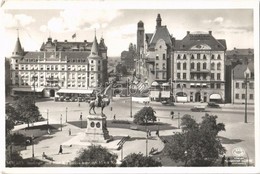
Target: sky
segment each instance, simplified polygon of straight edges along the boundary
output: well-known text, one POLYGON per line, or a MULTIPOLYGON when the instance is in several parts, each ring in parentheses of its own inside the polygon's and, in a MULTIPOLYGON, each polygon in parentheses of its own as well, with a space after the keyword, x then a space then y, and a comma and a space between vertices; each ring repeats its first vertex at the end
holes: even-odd
POLYGON ((49 36, 60 41, 68 40, 69 41, 82 41, 86 40, 92 43, 95 33, 95 28, 98 41, 103 37, 108 48, 108 57, 120 56, 122 51, 127 50, 130 43, 136 44, 137 23, 141 20, 144 22, 145 33, 154 33, 156 24, 156 20, 157 14, 161 14, 162 21, 162 25, 166 25, 171 35, 177 39, 181 39, 185 37, 187 31, 194 32, 200 31, 205 32, 212 31, 213 36, 217 39, 226 39, 227 49, 240 48, 254 48, 253 10, 251 9, 171 9, 116 9, 111 9, 26 9, 0 10, 0 37, 5 44, 1 45, 2 49, 0 55, 6 57, 10 56, 14 48, 18 33, 16 28, 19 28, 19 35, 22 46, 26 51, 34 51, 39 50, 42 43, 47 41, 49 36), (72 39, 73 33, 76 33, 76 38, 72 39))

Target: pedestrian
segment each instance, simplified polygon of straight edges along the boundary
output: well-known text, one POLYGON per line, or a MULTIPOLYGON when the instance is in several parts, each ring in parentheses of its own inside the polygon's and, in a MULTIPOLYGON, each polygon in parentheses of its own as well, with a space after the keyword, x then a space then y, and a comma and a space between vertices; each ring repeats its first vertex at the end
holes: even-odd
POLYGON ((115 121, 116 117, 116 115, 115 113, 113 118, 114 118, 115 121))
POLYGON ((51 133, 50 128, 48 128, 47 132, 50 136, 51 133))
POLYGON ((111 112, 113 109, 111 105, 110 110, 111 112))
POLYGON ((82 111, 80 115, 80 120, 82 120, 82 111))
POLYGON ((80 102, 78 102, 78 106, 80 107, 80 102))
POLYGON ((48 156, 44 153, 46 152, 43 152, 42 157, 42 159, 44 159, 48 156))
POLYGON ((69 136, 71 136, 71 129, 69 127, 69 136))
POLYGON ((232 165, 232 161, 231 163, 229 156, 227 159, 228 163, 228 166, 231 166, 232 165))
POLYGON ((224 166, 225 166, 225 159, 226 161, 225 155, 224 155, 221 160, 221 165, 224 166))
POLYGON ((171 111, 171 119, 175 118, 174 117, 174 113, 175 112, 171 111))
POLYGON ((60 153, 63 154, 63 149, 61 144, 59 149, 58 156, 60 153))

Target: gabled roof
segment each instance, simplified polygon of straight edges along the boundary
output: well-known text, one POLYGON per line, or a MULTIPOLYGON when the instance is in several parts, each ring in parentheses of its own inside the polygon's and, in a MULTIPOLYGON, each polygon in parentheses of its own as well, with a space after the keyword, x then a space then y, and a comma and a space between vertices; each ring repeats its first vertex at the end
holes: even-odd
POLYGON ((149 43, 149 48, 154 48, 154 47, 159 39, 163 39, 168 46, 171 46, 172 44, 171 37, 168 30, 166 26, 158 26, 149 43))
POLYGON ((237 79, 241 79, 245 78, 244 73, 245 72, 247 68, 252 72, 254 72, 254 66, 253 62, 251 62, 247 65, 245 64, 240 64, 235 67, 234 70, 234 78, 237 79))
POLYGON ((148 42, 146 43, 150 43, 151 39, 153 35, 153 33, 149 33, 145 34, 145 36, 146 38, 144 39, 148 42))
POLYGON ((193 34, 187 33, 187 35, 181 40, 176 40, 175 45, 175 49, 178 50, 189 50, 193 47, 199 45, 206 45, 210 47, 211 47, 212 50, 223 51, 227 50, 226 49, 226 42, 224 39, 220 39, 218 40, 213 37, 211 33, 205 34, 200 33, 198 34, 193 34))

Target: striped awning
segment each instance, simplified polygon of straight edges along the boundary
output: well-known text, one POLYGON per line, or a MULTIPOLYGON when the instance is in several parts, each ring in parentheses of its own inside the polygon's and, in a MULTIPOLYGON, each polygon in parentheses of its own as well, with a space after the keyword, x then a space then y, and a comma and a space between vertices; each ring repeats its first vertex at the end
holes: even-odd
POLYGON ((163 83, 162 86, 168 87, 169 85, 170 87, 169 83, 163 83))
POLYGON ((159 86, 158 82, 154 81, 155 82, 152 82, 151 86, 159 86))
POLYGON ((207 86, 207 84, 205 83, 203 83, 202 86, 207 86))
POLYGON ((201 84, 199 83, 197 83, 196 86, 201 86, 201 84))
POLYGON ((190 86, 195 86, 195 84, 194 83, 190 83, 190 86))

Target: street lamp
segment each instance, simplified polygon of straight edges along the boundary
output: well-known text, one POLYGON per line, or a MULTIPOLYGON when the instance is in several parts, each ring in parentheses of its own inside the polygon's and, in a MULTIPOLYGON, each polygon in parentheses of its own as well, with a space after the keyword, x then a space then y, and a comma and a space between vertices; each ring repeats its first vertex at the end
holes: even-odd
POLYGON ((33 138, 34 138, 32 134, 31 139, 32 151, 32 158, 34 158, 34 145, 33 138))
POLYGON ((61 130, 62 132, 62 113, 60 117, 60 122, 61 130))
POLYGON ((67 110, 68 108, 66 106, 66 124, 67 122, 67 110))
POLYGON ((34 74, 32 78, 34 82, 33 84, 34 90, 33 96, 34 100, 34 105, 35 103, 35 80, 38 78, 35 76, 35 72, 34 70, 34 74))
POLYGON ((187 158, 188 160, 187 156, 187 152, 186 149, 184 153, 185 157, 185 167, 187 164, 187 158))
POLYGON ((81 111, 80 117, 81 125, 81 129, 82 127, 82 113, 81 111))
POLYGON ((146 135, 146 158, 148 155, 148 136, 147 123, 147 115, 145 115, 145 119, 146 123, 145 125, 146 135))
POLYGON ((244 82, 245 84, 245 118, 244 122, 247 123, 247 88, 248 78, 248 74, 246 74, 246 78, 244 82))
POLYGON ((180 113, 178 111, 178 130, 180 127, 180 123, 179 118, 180 120, 180 113))
POLYGON ((47 108, 47 125, 49 125, 49 112, 47 108))

